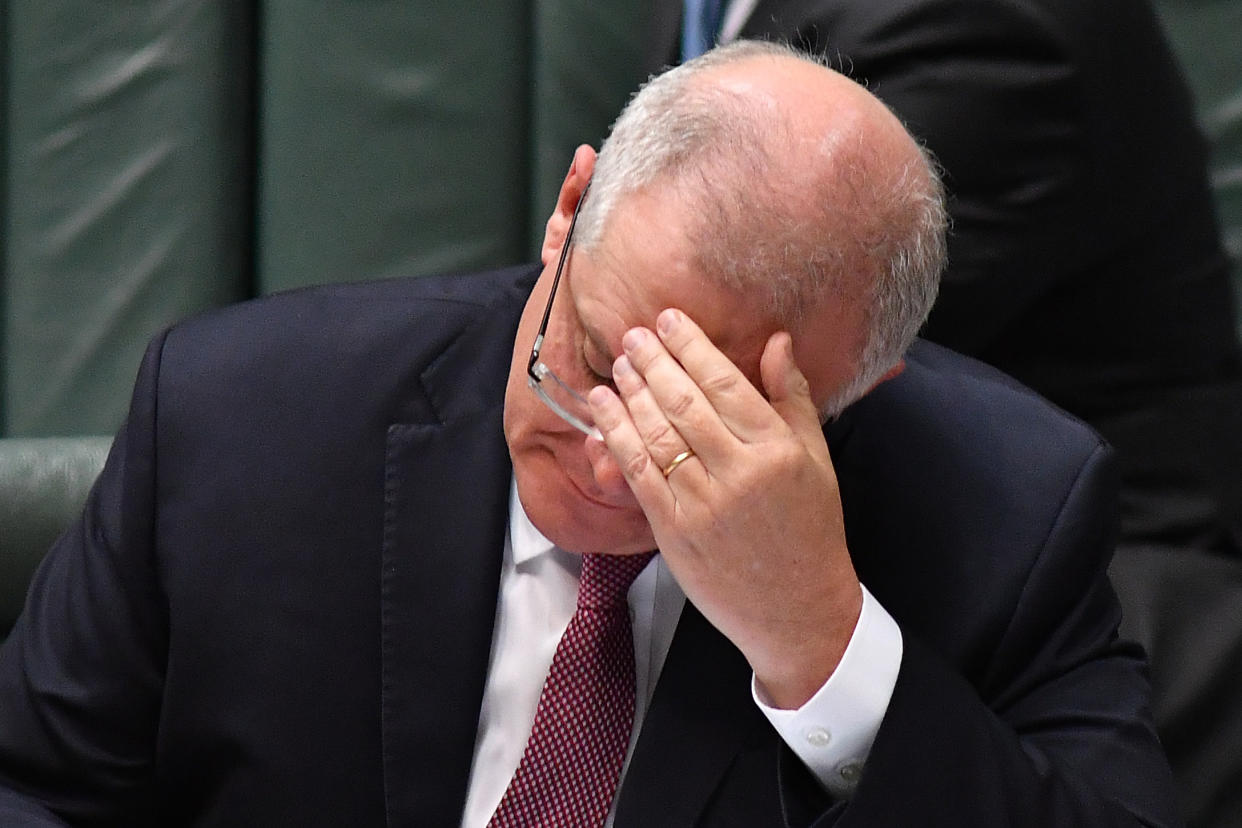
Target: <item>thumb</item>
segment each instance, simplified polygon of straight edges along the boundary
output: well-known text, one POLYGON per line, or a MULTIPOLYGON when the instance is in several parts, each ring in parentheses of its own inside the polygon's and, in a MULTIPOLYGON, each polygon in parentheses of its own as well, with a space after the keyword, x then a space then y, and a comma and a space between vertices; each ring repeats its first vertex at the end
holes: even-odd
POLYGON ((767 342, 760 361, 760 377, 770 404, 794 432, 804 437, 808 434, 818 435, 822 432, 819 414, 811 398, 809 383, 794 361, 791 336, 787 332, 781 331, 772 335, 767 342))

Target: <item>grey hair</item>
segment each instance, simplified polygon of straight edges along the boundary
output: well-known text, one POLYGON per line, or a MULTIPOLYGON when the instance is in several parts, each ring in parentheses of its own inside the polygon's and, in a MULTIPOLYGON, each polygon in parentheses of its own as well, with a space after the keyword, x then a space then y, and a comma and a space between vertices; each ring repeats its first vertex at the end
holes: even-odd
POLYGON ((694 207, 685 231, 699 270, 735 292, 759 293, 774 320, 803 336, 815 334, 802 326, 807 312, 826 296, 860 302, 865 324, 864 338, 856 345, 854 378, 821 408, 821 417, 832 417, 860 397, 900 360, 931 311, 944 263, 946 218, 937 165, 923 147, 905 164, 888 164, 858 134, 825 134, 811 163, 792 168, 781 151, 791 133, 789 122, 772 101, 700 81, 705 72, 756 57, 792 57, 824 67, 824 63, 779 43, 738 40, 648 80, 621 113, 600 151, 592 178, 591 191, 579 215, 575 242, 587 251, 597 248, 618 202, 657 183, 670 187, 694 207), (782 169, 808 177, 795 182, 779 173, 782 169))

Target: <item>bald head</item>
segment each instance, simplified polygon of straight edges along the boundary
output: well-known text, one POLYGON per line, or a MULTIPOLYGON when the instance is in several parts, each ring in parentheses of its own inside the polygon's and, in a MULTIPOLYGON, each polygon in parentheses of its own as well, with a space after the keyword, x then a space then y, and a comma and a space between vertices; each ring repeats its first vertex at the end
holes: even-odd
POLYGON ((704 278, 760 298, 775 320, 796 334, 815 325, 826 302, 855 304, 865 323, 853 354, 858 366, 856 381, 830 401, 825 413, 834 413, 864 392, 898 360, 924 320, 935 296, 943 255, 944 215, 940 187, 931 162, 881 101, 849 79, 788 48, 768 43, 741 42, 720 48, 651 80, 623 111, 601 152, 579 223, 578 243, 589 250, 606 242, 609 217, 621 201, 637 193, 674 201, 681 207, 687 254, 704 278))

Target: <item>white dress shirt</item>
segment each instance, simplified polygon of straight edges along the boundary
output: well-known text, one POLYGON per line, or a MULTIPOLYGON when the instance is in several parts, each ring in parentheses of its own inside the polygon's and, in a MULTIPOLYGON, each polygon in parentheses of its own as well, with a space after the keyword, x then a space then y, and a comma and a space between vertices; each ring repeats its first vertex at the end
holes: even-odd
MULTIPOLYGON (((558 643, 575 610, 581 557, 558 548, 540 534, 524 513, 513 484, 490 663, 481 708, 462 828, 485 828, 517 768, 531 730, 540 695, 558 643)), ((864 587, 863 611, 839 667, 814 697, 798 710, 781 710, 765 705, 752 678, 752 695, 777 732, 835 797, 846 797, 852 792, 891 698, 902 654, 902 638, 896 623, 864 587)), ((628 594, 635 648, 636 704, 633 734, 622 773, 623 779, 686 598, 658 554, 639 576, 628 594)))

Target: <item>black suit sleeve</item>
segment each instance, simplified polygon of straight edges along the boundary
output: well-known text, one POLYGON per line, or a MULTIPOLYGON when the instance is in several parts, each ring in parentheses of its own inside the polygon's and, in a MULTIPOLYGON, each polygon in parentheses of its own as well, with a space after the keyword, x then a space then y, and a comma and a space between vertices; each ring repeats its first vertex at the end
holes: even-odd
POLYGON ((919 630, 903 627, 905 650, 896 689, 857 790, 849 803, 817 803, 805 780, 785 761, 783 771, 789 824, 844 828, 905 825, 1040 828, 1051 826, 1177 826, 1169 772, 1147 711, 1147 680, 1140 650, 1116 638, 1119 610, 1104 570, 1112 539, 1109 498, 1110 454, 1102 445, 1087 460, 1060 509, 1041 552, 1025 580, 1015 608, 979 595, 980 613, 1013 612, 1008 618, 992 618, 1004 631, 982 665, 950 664, 938 649, 919 640, 919 630))
POLYGON ((142 366, 129 421, 118 437, 80 518, 53 546, 32 582, 24 612, 0 652, 0 825, 16 826, 79 825, 144 825, 152 823, 155 753, 167 648, 167 615, 152 547, 153 524, 155 388, 162 337, 152 343, 142 366))

